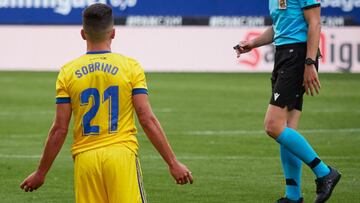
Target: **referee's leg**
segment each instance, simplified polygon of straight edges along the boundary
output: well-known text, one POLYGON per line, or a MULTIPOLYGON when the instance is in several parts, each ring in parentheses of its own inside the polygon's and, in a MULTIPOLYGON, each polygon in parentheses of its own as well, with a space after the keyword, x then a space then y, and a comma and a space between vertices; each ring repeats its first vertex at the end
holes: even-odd
POLYGON ((312 147, 304 137, 298 132, 296 130, 286 126, 287 116, 287 107, 283 108, 270 104, 267 111, 265 121, 265 132, 272 137, 280 144, 310 167, 316 176, 317 190, 317 197, 315 202, 320 203, 325 202, 330 196, 335 186, 340 179, 341 176, 342 175, 332 168, 327 166, 319 157, 312 147))

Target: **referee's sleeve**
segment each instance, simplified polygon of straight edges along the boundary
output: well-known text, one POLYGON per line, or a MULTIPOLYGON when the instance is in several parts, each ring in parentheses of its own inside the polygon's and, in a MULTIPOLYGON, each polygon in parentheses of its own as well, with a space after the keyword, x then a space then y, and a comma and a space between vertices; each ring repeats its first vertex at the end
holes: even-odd
POLYGON ((321 6, 321 0, 299 0, 300 4, 302 9, 307 9, 315 7, 317 7, 321 6))

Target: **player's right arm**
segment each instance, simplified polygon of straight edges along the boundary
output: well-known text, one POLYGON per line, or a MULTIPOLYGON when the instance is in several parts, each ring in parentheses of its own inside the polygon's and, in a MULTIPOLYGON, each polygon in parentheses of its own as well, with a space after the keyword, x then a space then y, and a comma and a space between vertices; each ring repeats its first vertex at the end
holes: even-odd
POLYGON ((247 41, 242 41, 237 45, 239 46, 234 47, 237 53, 237 57, 239 58, 241 54, 246 53, 250 51, 255 48, 272 43, 274 40, 274 31, 272 26, 270 27, 269 27, 259 36, 251 40, 247 41))
POLYGON ((193 183, 193 178, 191 173, 189 169, 184 165, 176 159, 176 157, 167 140, 164 132, 158 120, 152 111, 152 109, 148 100, 148 94, 138 94, 133 96, 133 102, 138 119, 147 136, 157 150, 163 158, 168 165, 171 174, 176 181, 177 184, 182 184, 193 183))
POLYGON ((57 155, 62 147, 66 137, 70 120, 71 119, 72 109, 70 101, 70 97, 66 87, 65 79, 65 75, 63 69, 61 69, 56 82, 56 113, 54 121, 52 126, 49 132, 48 136, 41 160, 37 170, 31 174, 21 183, 20 187, 26 192, 35 190, 40 187, 44 183, 46 175, 50 169, 51 166, 57 155))
POLYGON ((21 183, 20 187, 26 192, 31 192, 36 189, 40 187, 44 183, 46 175, 48 172, 52 164, 64 143, 67 133, 72 111, 70 103, 65 103, 63 104, 57 104, 56 113, 55 119, 49 133, 47 140, 41 160, 37 170, 31 174, 21 183))

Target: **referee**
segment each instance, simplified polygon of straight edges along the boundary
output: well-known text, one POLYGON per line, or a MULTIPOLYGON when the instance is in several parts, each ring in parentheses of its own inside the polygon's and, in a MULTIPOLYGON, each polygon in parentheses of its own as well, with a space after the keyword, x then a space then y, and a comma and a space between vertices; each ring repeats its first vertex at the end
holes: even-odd
POLYGON ((320 15, 320 0, 269 0, 269 9, 274 24, 258 37, 249 41, 242 41, 235 47, 238 58, 242 54, 250 51, 254 48, 269 44, 274 42, 276 47, 275 62, 271 78, 272 86, 272 94, 265 118, 264 124, 266 133, 277 141, 280 145, 280 153, 283 171, 286 181, 286 193, 284 197, 276 201, 279 203, 300 203, 304 201, 302 197, 301 188, 301 172, 302 162, 309 166, 316 176, 316 198, 315 203, 320 203, 325 202, 329 199, 334 188, 342 176, 337 170, 326 165, 320 158, 308 142, 297 130, 298 123, 301 115, 304 93, 313 96, 319 93, 320 89, 320 83, 317 72, 319 55, 318 50, 321 30, 320 15))

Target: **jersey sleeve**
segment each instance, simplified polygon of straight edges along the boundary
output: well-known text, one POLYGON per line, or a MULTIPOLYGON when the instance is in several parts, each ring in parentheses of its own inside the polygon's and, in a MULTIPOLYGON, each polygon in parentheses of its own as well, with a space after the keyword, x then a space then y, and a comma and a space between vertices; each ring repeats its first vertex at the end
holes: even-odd
POLYGON ((302 9, 305 9, 315 7, 320 6, 321 2, 321 0, 299 0, 300 4, 302 9))
POLYGON ((132 74, 132 95, 141 94, 148 94, 148 90, 146 80, 145 74, 143 69, 138 62, 134 62, 132 74))
POLYGON ((64 71, 61 69, 58 76, 56 83, 56 104, 67 103, 71 103, 70 95, 69 94, 66 86, 65 75, 64 71))

